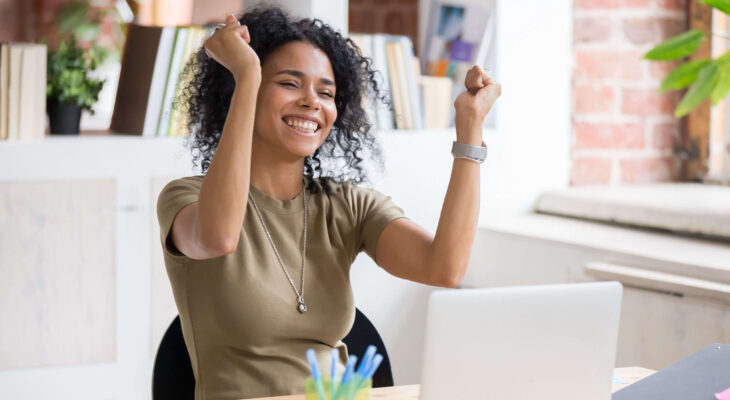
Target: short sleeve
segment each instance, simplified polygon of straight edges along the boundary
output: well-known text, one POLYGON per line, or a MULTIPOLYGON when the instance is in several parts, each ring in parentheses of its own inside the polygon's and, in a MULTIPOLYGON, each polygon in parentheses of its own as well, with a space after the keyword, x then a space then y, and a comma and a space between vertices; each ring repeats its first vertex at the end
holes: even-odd
POLYGON ((381 233, 389 223, 397 219, 406 217, 403 210, 392 202, 391 198, 376 190, 350 185, 350 207, 355 219, 356 227, 359 233, 359 237, 357 247, 357 251, 365 251, 374 261, 376 252, 377 243, 381 233))
POLYGON ((160 228, 160 239, 164 255, 169 258, 181 260, 187 257, 172 244, 171 235, 170 237, 172 225, 177 214, 186 206, 194 202, 198 201, 199 192, 202 184, 202 177, 187 177, 170 181, 163 189, 160 194, 157 201, 157 215, 160 228))

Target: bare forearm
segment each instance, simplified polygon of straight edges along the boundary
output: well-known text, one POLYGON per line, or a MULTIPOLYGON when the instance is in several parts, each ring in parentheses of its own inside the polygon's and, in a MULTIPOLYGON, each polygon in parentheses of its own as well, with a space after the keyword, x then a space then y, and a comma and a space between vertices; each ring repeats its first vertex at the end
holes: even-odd
POLYGON ((229 110, 215 154, 203 182, 199 196, 197 233, 201 244, 229 249, 236 246, 245 213, 250 181, 251 150, 256 101, 260 78, 251 78, 239 81, 232 96, 229 110))
MULTIPOLYGON (((478 220, 480 200, 480 164, 464 159, 454 159, 451 176, 429 258, 431 268, 438 280, 443 280, 448 284, 454 284, 459 281, 466 271, 476 230, 478 220)), ((477 128, 469 128, 470 133, 466 133, 462 130, 458 136, 463 137, 459 141, 463 143, 474 145, 481 145, 481 127, 477 128)), ((461 126, 456 128, 461 131, 461 126)))

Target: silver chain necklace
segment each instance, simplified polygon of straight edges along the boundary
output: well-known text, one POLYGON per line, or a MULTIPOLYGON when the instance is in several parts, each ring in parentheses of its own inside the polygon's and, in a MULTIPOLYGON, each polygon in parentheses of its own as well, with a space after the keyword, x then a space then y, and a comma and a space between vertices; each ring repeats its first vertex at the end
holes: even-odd
POLYGON ((249 197, 253 205, 270 243, 278 261, 297 297, 298 304, 297 307, 297 311, 302 314, 307 312, 308 308, 304 302, 303 294, 304 290, 305 260, 306 255, 307 229, 307 203, 306 188, 303 188, 304 216, 303 241, 302 246, 302 266, 300 290, 298 290, 286 268, 273 241, 272 237, 264 221, 261 213, 250 191, 249 192, 249 197))

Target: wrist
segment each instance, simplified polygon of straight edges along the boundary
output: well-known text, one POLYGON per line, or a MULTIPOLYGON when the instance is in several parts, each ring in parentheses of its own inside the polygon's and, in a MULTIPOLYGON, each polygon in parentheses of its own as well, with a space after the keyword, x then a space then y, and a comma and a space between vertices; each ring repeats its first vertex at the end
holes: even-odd
POLYGON ((481 124, 456 124, 456 136, 458 142, 475 146, 480 146, 482 142, 482 128, 481 124))
POLYGON ((235 73, 233 73, 234 81, 238 84, 246 82, 247 83, 253 83, 257 85, 260 84, 261 79, 261 70, 260 66, 255 66, 253 67, 248 67, 240 70, 235 73))

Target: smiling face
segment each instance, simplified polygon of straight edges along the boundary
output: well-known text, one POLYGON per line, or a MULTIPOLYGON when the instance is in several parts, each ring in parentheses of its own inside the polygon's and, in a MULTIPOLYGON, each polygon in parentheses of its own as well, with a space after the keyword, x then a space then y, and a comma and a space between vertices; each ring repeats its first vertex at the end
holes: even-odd
POLYGON ((337 117, 337 112, 334 99, 336 89, 334 75, 329 59, 323 51, 306 42, 296 41, 281 46, 269 54, 262 66, 262 79, 258 94, 254 128, 254 140, 257 151, 265 149, 285 157, 303 158, 312 154, 326 139, 337 117))

